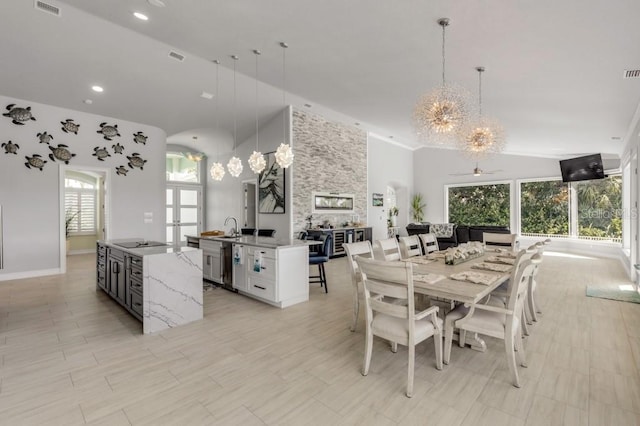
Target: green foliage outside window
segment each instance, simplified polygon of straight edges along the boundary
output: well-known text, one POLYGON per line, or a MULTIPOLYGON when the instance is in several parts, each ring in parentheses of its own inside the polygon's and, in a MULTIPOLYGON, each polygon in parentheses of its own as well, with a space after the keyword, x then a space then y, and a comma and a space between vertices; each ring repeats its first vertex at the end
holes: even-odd
POLYGON ((569 233, 569 200, 568 185, 558 180, 550 181, 522 182, 521 187, 521 233, 527 233, 549 235, 562 235, 567 236, 569 233))
POLYGON ((449 222, 461 225, 485 225, 510 226, 510 184, 491 184, 489 185, 482 185, 458 187, 449 187, 449 222))
POLYGON ((609 238, 622 238, 622 176, 612 176, 605 179, 580 182, 574 184, 577 191, 578 207, 578 235, 583 236, 609 238))

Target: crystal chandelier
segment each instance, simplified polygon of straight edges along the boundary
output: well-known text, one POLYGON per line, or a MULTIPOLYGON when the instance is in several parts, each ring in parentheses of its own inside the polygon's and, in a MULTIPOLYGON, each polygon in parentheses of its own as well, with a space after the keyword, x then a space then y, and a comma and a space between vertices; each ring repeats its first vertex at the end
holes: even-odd
POLYGON ((182 153, 183 157, 193 162, 199 162, 203 160, 207 156, 202 152, 184 152, 186 153, 182 153))
MULTIPOLYGON (((225 174, 225 170, 223 166, 219 161, 219 143, 216 143, 217 149, 216 162, 213 163, 210 169, 210 175, 214 181, 221 181, 225 174)), ((219 68, 220 60, 213 60, 216 65, 216 107, 215 105, 216 113, 216 135, 219 127, 219 68)))
POLYGON ((231 56, 234 61, 234 135, 233 154, 234 154, 227 164, 227 168, 231 176, 237 177, 241 174, 243 170, 243 166, 241 160, 235 155, 236 151, 237 129, 237 104, 236 81, 236 63, 239 58, 235 55, 231 56))
POLYGON ((468 123, 462 127, 460 134, 459 141, 460 148, 466 156, 476 160, 481 159, 490 154, 502 152, 505 142, 504 132, 502 126, 494 120, 483 116, 482 109, 482 74, 485 70, 484 67, 477 67, 479 79, 479 93, 478 97, 479 101, 478 116, 476 120, 468 123))
POLYGON ((258 56, 262 53, 258 50, 252 50, 256 58, 256 71, 255 76, 256 98, 255 116, 256 124, 256 149, 249 158, 248 162, 251 169, 254 173, 259 174, 265 169, 266 165, 266 161, 263 154, 259 150, 259 130, 258 107, 258 56))
POLYGON ((280 144, 275 153, 275 158, 278 165, 283 168, 288 168, 293 162, 294 155, 291 146, 287 143, 287 131, 286 116, 285 112, 288 111, 286 100, 286 57, 285 53, 288 46, 286 42, 281 42, 280 45, 283 49, 283 82, 282 86, 283 90, 283 134, 285 142, 280 144))
POLYGON ((449 144, 455 141, 456 134, 469 116, 469 95, 467 91, 460 87, 446 83, 445 74, 445 29, 449 24, 449 18, 443 18, 437 21, 442 28, 442 86, 423 96, 415 107, 413 118, 417 134, 420 138, 430 143, 443 144, 449 144))

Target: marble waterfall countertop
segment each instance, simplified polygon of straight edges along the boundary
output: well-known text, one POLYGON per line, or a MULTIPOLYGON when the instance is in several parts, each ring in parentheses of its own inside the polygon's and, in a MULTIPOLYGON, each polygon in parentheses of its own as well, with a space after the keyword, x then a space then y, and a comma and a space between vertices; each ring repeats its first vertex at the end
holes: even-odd
POLYGON ((163 245, 153 246, 155 245, 148 246, 144 245, 144 240, 141 238, 129 238, 127 239, 117 239, 98 241, 99 243, 103 243, 104 245, 113 247, 131 254, 142 257, 148 255, 162 254, 186 252, 195 250, 199 250, 196 248, 160 243, 163 245), (124 247, 120 244, 126 244, 128 243, 140 243, 139 247, 124 247))
POLYGON ((307 241, 295 239, 279 239, 275 237, 243 236, 236 237, 226 236, 186 236, 190 238, 196 238, 202 240, 208 240, 225 242, 236 243, 252 246, 268 248, 280 248, 298 246, 306 246, 310 245, 307 241))
POLYGON ((203 287, 202 250, 195 248, 169 245, 133 247, 124 247, 118 244, 130 245, 142 239, 125 239, 117 240, 101 241, 104 245, 142 258, 142 274, 143 334, 152 333, 192 322, 203 318, 203 287))

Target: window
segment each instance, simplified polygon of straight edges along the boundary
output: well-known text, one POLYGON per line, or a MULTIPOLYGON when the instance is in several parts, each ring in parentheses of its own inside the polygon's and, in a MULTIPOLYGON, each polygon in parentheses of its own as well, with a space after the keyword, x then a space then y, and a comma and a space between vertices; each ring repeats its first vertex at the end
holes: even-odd
POLYGON ((618 175, 603 179, 577 182, 573 183, 576 192, 578 217, 577 218, 577 236, 586 239, 609 240, 620 242, 622 237, 622 177, 618 175))
POLYGON ((521 182, 520 187, 520 209, 521 235, 544 237, 551 236, 569 236, 569 185, 559 180, 551 180, 543 181, 521 182))
POLYGON ((173 182, 200 183, 199 177, 200 173, 200 162, 189 160, 182 153, 168 152, 166 155, 166 180, 173 182))
POLYGON ((97 222, 96 218, 97 212, 97 187, 95 183, 83 181, 78 179, 70 178, 65 178, 65 217, 67 236, 72 235, 87 235, 96 234, 97 230, 97 222))
POLYGON ((465 186, 448 186, 448 222, 462 225, 483 225, 510 226, 510 183, 498 183, 494 184, 471 185, 465 186))
POLYGON ((556 180, 521 181, 520 186, 520 229, 522 235, 540 237, 570 237, 580 239, 622 242, 622 176, 616 175, 602 179, 566 183, 556 180))

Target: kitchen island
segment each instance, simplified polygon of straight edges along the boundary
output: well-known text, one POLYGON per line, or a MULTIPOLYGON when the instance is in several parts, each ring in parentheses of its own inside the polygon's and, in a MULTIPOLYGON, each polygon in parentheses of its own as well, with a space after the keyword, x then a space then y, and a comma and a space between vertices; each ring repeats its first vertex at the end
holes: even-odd
POLYGON ((203 237, 187 236, 187 241, 198 240, 203 251, 203 275, 220 284, 229 284, 230 289, 245 295, 280 308, 283 308, 309 300, 308 261, 309 245, 314 243, 301 240, 252 236, 224 237, 209 236, 203 237), (220 246, 220 255, 216 256, 215 251, 210 251, 210 245, 220 246))
POLYGON ((201 250, 195 248, 175 246, 152 242, 144 242, 138 239, 97 241, 97 288, 104 291, 142 323, 144 334, 155 332, 192 322, 203 318, 202 259, 201 250))

